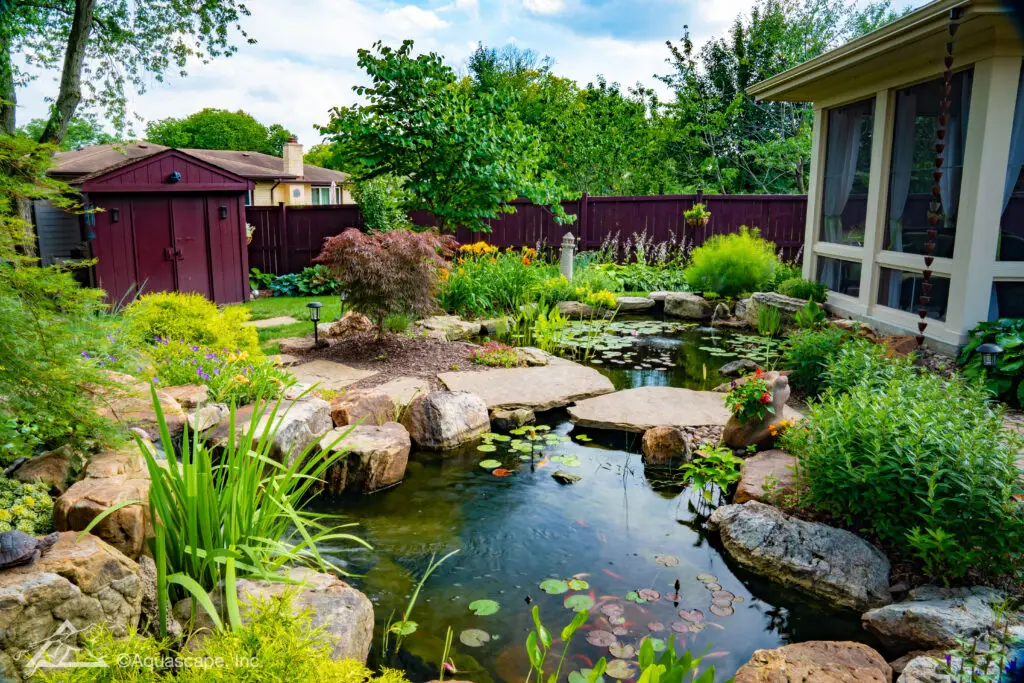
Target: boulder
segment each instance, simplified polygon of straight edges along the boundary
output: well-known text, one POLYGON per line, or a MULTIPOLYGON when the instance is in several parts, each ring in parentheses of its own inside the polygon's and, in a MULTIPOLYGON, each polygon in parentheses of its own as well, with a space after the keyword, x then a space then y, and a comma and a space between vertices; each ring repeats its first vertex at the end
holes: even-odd
POLYGON ((452 449, 474 440, 490 429, 487 405, 483 399, 473 393, 457 391, 434 391, 416 398, 411 402, 402 417, 402 423, 417 446, 425 450, 440 451, 452 449))
POLYGON ((894 676, 898 677, 902 675, 904 671, 913 660, 922 657, 943 657, 945 653, 941 650, 932 650, 928 651, 920 650, 914 650, 894 660, 888 661, 893 672, 894 676))
POLYGON ((883 339, 887 354, 891 357, 904 357, 919 350, 915 335, 902 335, 900 336, 890 336, 883 339))
MULTIPOLYGON (((100 415, 120 424, 126 428, 141 428, 151 440, 159 440, 160 436, 156 413, 153 407, 150 384, 120 373, 108 373, 109 378, 117 385, 100 387, 95 390, 98 406, 97 411, 100 415)), ((186 414, 176 399, 162 389, 158 389, 156 393, 169 431, 172 438, 179 436, 183 431, 186 423, 186 414)))
POLYGON ((741 358, 727 363, 718 370, 719 374, 726 377, 739 377, 743 375, 752 373, 761 368, 755 361, 747 358, 741 358))
POLYGON ((996 590, 982 586, 951 588, 924 586, 911 590, 905 601, 873 609, 862 615, 862 626, 877 636, 883 644, 895 650, 955 648, 959 639, 969 639, 995 629, 997 617, 992 605, 998 605, 1007 599, 1006 595, 996 590))
POLYGON ((339 493, 338 484, 342 482, 345 489, 368 493, 397 484, 403 479, 411 447, 410 435, 403 426, 395 422, 387 422, 380 426, 364 425, 352 427, 341 427, 329 432, 321 439, 320 446, 322 450, 347 450, 347 459, 335 466, 344 468, 344 476, 329 475, 328 479, 332 481, 331 493, 339 493))
MULTIPOLYGON (((149 478, 148 470, 145 459, 139 448, 138 444, 134 442, 128 442, 118 449, 105 451, 96 454, 89 458, 78 479, 99 479, 117 477, 132 479, 149 478)), ((152 442, 144 442, 144 446, 150 449, 151 454, 156 452, 152 442)))
POLYGON ((737 319, 745 320, 747 308, 749 307, 750 302, 750 298, 744 298, 736 301, 733 314, 737 319))
POLYGON ((509 431, 528 424, 533 424, 536 418, 535 414, 532 410, 523 408, 509 410, 499 409, 492 411, 490 418, 493 430, 509 431))
POLYGON ((571 485, 583 479, 581 476, 572 474, 563 470, 557 470, 551 475, 554 480, 561 485, 571 485))
POLYGON ((515 352, 521 362, 522 365, 534 367, 549 365, 552 359, 552 355, 536 347, 516 347, 515 352))
POLYGON ((466 321, 457 316, 447 315, 440 315, 417 321, 416 325, 427 332, 442 333, 447 341, 457 341, 477 336, 480 332, 481 328, 480 324, 466 321))
POLYGON ((1000 680, 1000 663, 996 661, 991 662, 986 673, 988 677, 983 679, 973 675, 968 678, 952 678, 950 674, 946 673, 947 668, 954 675, 960 674, 963 668, 964 660, 959 656, 950 654, 948 666, 945 661, 947 654, 943 651, 935 651, 912 658, 903 668, 897 679, 897 683, 949 683, 954 680, 985 680, 996 681, 1000 680))
MULTIPOLYGON (((291 596, 291 608, 296 613, 310 611, 312 627, 323 629, 325 639, 330 648, 330 657, 335 660, 352 658, 365 663, 372 642, 374 618, 372 603, 364 594, 334 576, 304 568, 293 568, 288 573, 288 577, 299 584, 276 581, 239 579, 236 584, 242 621, 247 623, 249 610, 254 603, 264 602, 273 597, 287 594, 291 596)), ((194 625, 202 630, 189 641, 190 649, 198 644, 196 640, 213 630, 213 623, 201 607, 195 614, 194 625)), ((192 620, 190 598, 174 604, 173 615, 184 625, 192 620)), ((223 595, 218 591, 209 594, 218 611, 223 611, 223 595)))
POLYGON ((98 516, 112 506, 129 501, 144 501, 139 504, 125 506, 108 515, 91 530, 93 534, 132 559, 138 558, 145 547, 145 539, 153 533, 149 514, 148 499, 150 482, 148 478, 131 479, 121 476, 106 478, 86 478, 74 484, 55 501, 53 512, 54 528, 58 531, 80 532, 84 530, 98 516))
POLYGON ((338 427, 359 423, 365 425, 377 425, 396 420, 396 403, 389 394, 375 389, 349 391, 334 398, 331 402, 331 415, 334 425, 338 427))
POLYGON ((226 404, 220 403, 206 404, 187 415, 187 421, 189 426, 193 431, 204 432, 214 428, 224 420, 228 419, 230 414, 230 409, 226 404))
POLYGON ((199 384, 187 384, 177 386, 167 387, 164 391, 170 396, 177 400, 183 409, 187 411, 191 411, 199 405, 207 403, 208 399, 208 386, 199 384))
POLYGON ((732 503, 739 505, 751 500, 763 501, 770 504, 779 499, 779 497, 793 494, 796 489, 796 476, 795 471, 797 459, 782 450, 772 449, 745 459, 742 465, 739 482, 732 503))
POLYGON ((369 332, 373 331, 375 327, 374 323, 366 316, 360 313, 353 311, 349 311, 344 314, 340 320, 331 323, 327 323, 326 334, 320 333, 330 339, 343 339, 358 333, 369 332))
POLYGON ((594 316, 595 310, 592 306, 576 301, 562 301, 557 304, 557 309, 561 315, 570 318, 581 318, 588 319, 594 316))
POLYGON ((116 637, 125 637, 138 625, 143 591, 139 566, 120 552, 89 533, 76 542, 78 532, 64 532, 50 550, 33 564, 0 570, 0 673, 5 674, 4 679, 22 680, 23 668, 42 646, 58 661, 69 649, 60 646, 74 647, 81 644, 75 635, 95 625, 105 625, 116 637), (67 640, 57 635, 58 629, 68 633, 67 640), (71 627, 61 628, 66 620, 71 627))
POLYGON ((401 377, 377 386, 373 390, 388 394, 399 410, 408 405, 415 397, 429 392, 431 386, 429 380, 419 377, 401 377))
POLYGON ((32 458, 24 462, 13 471, 12 478, 25 483, 38 482, 49 487, 51 494, 59 495, 66 490, 75 465, 83 460, 81 455, 67 444, 53 451, 32 458))
POLYGON ((539 412, 568 405, 574 402, 615 391, 612 381, 593 368, 560 359, 545 366, 518 368, 502 368, 480 371, 446 372, 438 374, 438 379, 451 391, 467 391, 483 398, 489 410, 527 408, 539 412))
POLYGON ((752 327, 757 328, 758 313, 759 307, 770 305, 780 310, 783 322, 791 322, 794 318, 795 314, 806 306, 808 300, 789 297, 773 292, 757 292, 750 297, 743 313, 743 319, 752 327))
POLYGON ((691 458, 687 436, 680 428, 672 426, 656 426, 645 431, 642 440, 643 463, 650 467, 674 467, 684 462, 688 462, 691 458))
POLYGON ((312 336, 306 337, 296 337, 282 338, 277 341, 280 354, 292 357, 301 357, 311 352, 317 348, 312 336))
MULTIPOLYGON (((333 428, 330 404, 323 400, 309 396, 289 403, 283 401, 274 420, 277 430, 271 445, 270 455, 281 462, 290 464, 292 459, 298 456, 308 447, 318 442, 321 437, 333 428)), ((269 411, 261 417, 256 429, 256 439, 263 433, 271 418, 269 411)), ((243 423, 238 428, 240 432, 248 429, 248 425, 243 423)))
POLYGON ((648 297, 628 296, 620 296, 617 298, 618 304, 618 313, 638 313, 648 311, 656 305, 654 299, 648 297))
POLYGON ((481 335, 494 336, 500 334, 504 334, 507 329, 508 323, 508 318, 500 318, 488 319, 477 321, 480 327, 479 334, 481 335))
POLYGON ((664 311, 666 316, 675 317, 690 320, 711 320, 713 313, 713 305, 700 296, 689 292, 671 292, 664 298, 664 311))
MULTIPOLYGON (((159 623, 159 613, 157 573, 157 569, 153 558, 148 555, 142 555, 137 560, 140 571, 140 579, 142 583, 142 593, 140 627, 142 633, 158 638, 160 634, 159 623)), ((181 626, 169 611, 166 617, 168 634, 173 637, 179 637, 182 632, 181 626)))
POLYGON ((656 302, 664 302, 668 295, 672 293, 668 291, 654 291, 649 293, 648 297, 652 300, 656 302))
POLYGON ((776 436, 772 432, 777 432, 782 421, 786 419, 785 408, 791 393, 787 376, 777 375, 767 382, 772 398, 772 412, 766 411, 761 419, 749 419, 743 423, 736 414, 730 416, 723 433, 723 443, 733 448, 743 449, 753 445, 759 450, 771 449, 774 445, 776 436))
POLYGON ((739 505, 728 505, 717 508, 709 518, 708 528, 719 532, 725 549, 737 562, 755 573, 823 599, 838 607, 862 611, 890 603, 889 582, 890 563, 883 553, 866 541, 848 531, 794 518, 771 506, 755 501, 739 505))
POLYGON ((736 683, 891 683, 892 670, 880 654, 865 644, 846 641, 809 641, 788 645, 772 650, 756 650, 750 660, 739 669, 734 679, 736 683))

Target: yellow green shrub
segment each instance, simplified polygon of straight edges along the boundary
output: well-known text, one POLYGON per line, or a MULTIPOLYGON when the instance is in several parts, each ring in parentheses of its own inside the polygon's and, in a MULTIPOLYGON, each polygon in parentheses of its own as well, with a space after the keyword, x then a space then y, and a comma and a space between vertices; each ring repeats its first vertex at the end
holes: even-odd
POLYGON ((249 320, 249 311, 243 307, 228 307, 222 310, 201 295, 170 292, 145 295, 130 305, 125 312, 124 341, 139 345, 154 343, 158 338, 232 351, 247 351, 253 355, 260 355, 257 332, 254 328, 242 325, 249 320))

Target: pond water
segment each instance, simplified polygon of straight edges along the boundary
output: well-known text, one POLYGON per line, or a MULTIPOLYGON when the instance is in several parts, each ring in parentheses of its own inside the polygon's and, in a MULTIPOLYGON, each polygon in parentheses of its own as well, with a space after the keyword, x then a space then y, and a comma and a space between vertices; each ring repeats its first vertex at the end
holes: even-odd
MULTIPOLYGON (((539 605, 541 618, 555 637, 574 615, 565 605, 593 606, 588 622, 572 642, 561 680, 571 671, 588 667, 603 655, 611 659, 607 642, 612 635, 626 659, 643 638, 674 639, 698 654, 707 648, 721 680, 731 676, 756 650, 811 639, 871 641, 860 628, 858 615, 839 613, 757 578, 732 564, 704 529, 709 508, 695 492, 645 473, 639 452, 639 435, 575 428, 563 410, 538 415, 543 452, 532 457, 508 448, 514 441, 494 439, 495 450, 479 451, 476 444, 447 454, 413 453, 403 484, 379 494, 320 502, 321 509, 351 517, 374 550, 326 549, 327 554, 361 576, 352 580, 376 605, 377 643, 391 613, 397 621, 432 555, 460 550, 429 578, 410 618, 419 624, 418 631, 405 639, 401 662, 414 681, 435 678, 448 626, 454 630, 454 656, 460 678, 475 681, 523 681, 529 669, 524 644, 532 625, 530 606, 539 605), (477 600, 495 600, 499 611, 484 617, 473 614, 468 605, 477 600), (480 630, 490 637, 478 647, 459 642, 465 630, 480 630), (499 459, 510 476, 497 476, 479 464, 484 459, 499 459), (574 485, 561 485, 550 476, 559 469, 581 477, 574 485)), ((599 352, 597 366, 620 389, 652 384, 708 388, 720 382, 717 370, 730 356, 712 351, 742 345, 744 339, 719 333, 715 339, 696 329, 646 327, 624 348, 636 354, 624 363, 611 363, 615 348, 599 352), (671 367, 654 362, 668 357, 671 367)))

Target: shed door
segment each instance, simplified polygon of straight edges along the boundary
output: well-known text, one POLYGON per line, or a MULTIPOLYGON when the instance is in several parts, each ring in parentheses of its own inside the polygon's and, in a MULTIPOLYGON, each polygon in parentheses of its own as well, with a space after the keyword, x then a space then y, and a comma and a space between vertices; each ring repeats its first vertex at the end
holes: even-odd
POLYGON ((198 293, 211 298, 209 253, 207 243, 207 225, 204 201, 202 197, 179 196, 171 199, 178 287, 178 291, 198 293))
POLYGON ((175 287, 174 258, 171 217, 167 198, 159 196, 138 196, 131 199, 131 215, 119 217, 129 232, 134 232, 136 257, 139 285, 143 293, 173 291, 175 287))

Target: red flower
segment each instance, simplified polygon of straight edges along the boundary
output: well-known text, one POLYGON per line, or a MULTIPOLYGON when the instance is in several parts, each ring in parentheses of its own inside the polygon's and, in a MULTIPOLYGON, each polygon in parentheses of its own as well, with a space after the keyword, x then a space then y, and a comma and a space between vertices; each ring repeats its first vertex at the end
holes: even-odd
POLYGON ((759 378, 763 377, 765 373, 764 373, 763 369, 759 368, 757 368, 754 374, 755 378, 759 378))
POLYGON ((772 397, 769 392, 764 392, 760 398, 760 402, 763 404, 771 403, 772 397))

